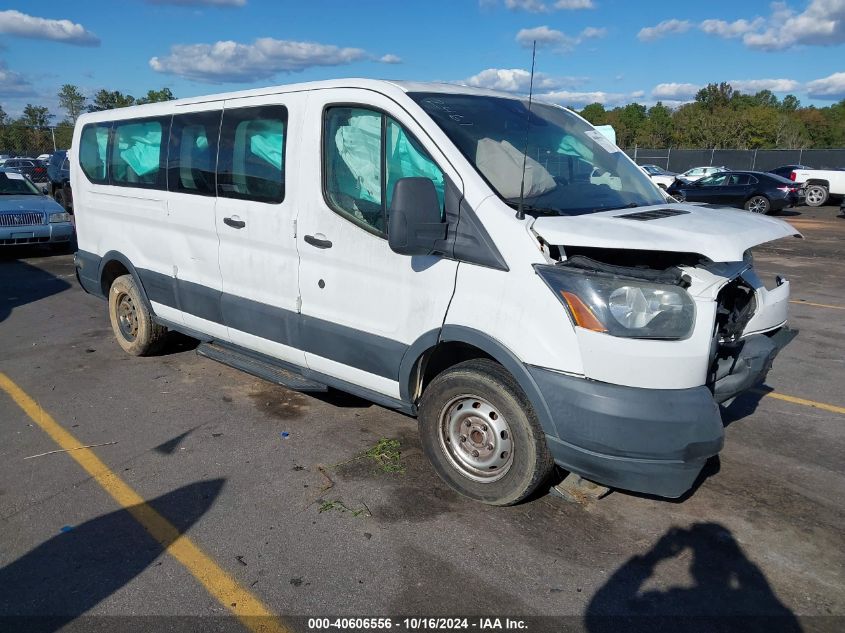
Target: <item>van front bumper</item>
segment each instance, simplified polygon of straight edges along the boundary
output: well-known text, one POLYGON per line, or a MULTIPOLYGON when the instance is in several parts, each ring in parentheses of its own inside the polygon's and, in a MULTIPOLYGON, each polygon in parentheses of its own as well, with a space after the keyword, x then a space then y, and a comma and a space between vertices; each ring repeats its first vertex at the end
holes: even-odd
POLYGON ((707 386, 674 390, 645 389, 598 382, 528 365, 528 370, 538 387, 551 419, 552 428, 544 428, 548 444, 557 465, 607 486, 676 499, 690 489, 708 458, 717 454, 723 446, 724 430, 718 405, 707 386))
POLYGON ((19 245, 43 243, 58 243, 71 241, 74 231, 74 225, 69 222, 57 222, 47 224, 5 227, 0 228, 0 245, 19 245))

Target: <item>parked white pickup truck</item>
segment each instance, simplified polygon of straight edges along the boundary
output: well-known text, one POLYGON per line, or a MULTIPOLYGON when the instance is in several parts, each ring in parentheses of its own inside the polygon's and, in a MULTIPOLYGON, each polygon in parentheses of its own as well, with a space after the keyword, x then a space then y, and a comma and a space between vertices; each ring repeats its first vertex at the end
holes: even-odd
POLYGON ((805 201, 808 206, 816 207, 824 205, 828 200, 830 196, 845 196, 845 170, 798 169, 791 172, 790 179, 805 186, 805 201))

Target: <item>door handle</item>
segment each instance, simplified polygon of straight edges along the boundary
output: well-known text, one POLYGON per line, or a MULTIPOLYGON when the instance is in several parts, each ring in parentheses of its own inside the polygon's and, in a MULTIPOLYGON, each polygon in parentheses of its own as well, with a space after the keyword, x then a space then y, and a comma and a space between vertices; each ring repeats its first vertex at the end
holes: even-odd
POLYGON ((315 236, 309 235, 305 235, 304 238, 305 242, 317 248, 323 249, 332 248, 332 244, 331 240, 319 238, 315 236))
POLYGON ((246 225, 245 221, 240 220, 238 216, 232 216, 230 217, 225 217, 223 221, 226 225, 238 229, 243 229, 246 225))

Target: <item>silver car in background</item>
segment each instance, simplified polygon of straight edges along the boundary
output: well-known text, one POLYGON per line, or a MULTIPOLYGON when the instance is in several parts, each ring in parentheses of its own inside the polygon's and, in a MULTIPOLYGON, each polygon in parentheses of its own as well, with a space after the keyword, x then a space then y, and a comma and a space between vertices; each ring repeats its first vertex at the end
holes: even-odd
POLYGON ((66 247, 71 243, 74 233, 74 226, 71 222, 69 214, 54 200, 46 196, 24 175, 15 169, 7 168, 0 168, 0 246, 35 244, 46 244, 66 247))

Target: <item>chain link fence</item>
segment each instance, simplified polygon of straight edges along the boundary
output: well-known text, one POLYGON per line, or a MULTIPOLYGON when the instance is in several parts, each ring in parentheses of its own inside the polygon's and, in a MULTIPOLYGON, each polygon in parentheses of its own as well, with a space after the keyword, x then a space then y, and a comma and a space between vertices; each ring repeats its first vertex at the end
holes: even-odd
POLYGON ((729 169, 765 171, 784 165, 799 164, 821 169, 836 169, 845 168, 845 149, 797 149, 793 150, 783 149, 762 150, 690 149, 659 149, 635 148, 624 151, 639 164, 653 164, 673 172, 680 173, 697 166, 721 166, 729 169))
POLYGON ((8 124, 0 125, 0 156, 24 157, 35 158, 40 155, 58 150, 69 148, 72 140, 73 125, 62 125, 46 127, 27 126, 17 122, 8 124))

